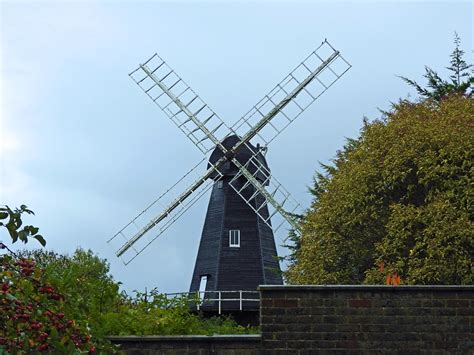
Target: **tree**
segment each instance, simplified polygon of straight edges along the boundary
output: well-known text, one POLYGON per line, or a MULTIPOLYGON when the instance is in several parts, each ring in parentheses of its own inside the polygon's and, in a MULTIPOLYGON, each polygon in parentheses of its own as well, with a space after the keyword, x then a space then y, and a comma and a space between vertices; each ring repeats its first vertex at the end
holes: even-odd
POLYGON ((473 94, 474 77, 473 64, 467 64, 463 58, 465 52, 460 47, 461 41, 457 33, 455 33, 454 43, 456 47, 450 55, 451 59, 450 64, 447 68, 450 72, 449 80, 444 80, 439 76, 437 72, 425 65, 425 72, 424 76, 427 80, 427 88, 423 87, 415 81, 404 77, 399 77, 404 81, 415 88, 420 96, 425 99, 431 99, 438 101, 451 94, 455 94, 464 95, 471 98, 473 94))
POLYGON ((204 334, 215 333, 245 333, 253 330, 243 327, 239 327, 233 320, 225 318, 210 320, 204 319, 192 313, 189 305, 193 300, 186 297, 170 298, 154 289, 148 292, 136 292, 135 297, 119 291, 120 282, 115 281, 110 273, 109 263, 95 254, 90 250, 84 250, 79 248, 70 256, 42 250, 23 251, 18 255, 34 260, 38 266, 43 269, 48 283, 54 286, 64 297, 64 314, 75 321, 80 326, 89 329, 96 348, 109 353, 112 349, 106 337, 110 335, 204 334))
MULTIPOLYGON (((95 352, 96 348, 92 342, 87 328, 77 325, 74 320, 65 315, 64 296, 48 281, 43 268, 39 267, 35 261, 30 258, 19 256, 1 242, 0 247, 2 254, 0 254, 0 353, 13 353, 17 354, 53 351, 60 353, 82 353, 95 352)), ((7 206, 0 208, 0 227, 5 227, 13 243, 20 240, 27 244, 29 236, 36 239, 44 246, 46 241, 38 233, 38 228, 28 225, 23 227, 21 215, 25 213, 34 214, 23 204, 19 209, 11 209, 7 206)))
POLYGON ((110 267, 108 262, 96 255, 90 250, 84 250, 78 247, 72 255, 65 255, 43 250, 21 251, 18 255, 35 261, 37 265, 43 269, 47 282, 55 287, 64 297, 64 313, 82 327, 89 329, 94 340, 101 349, 110 345, 105 339, 108 334, 104 332, 103 321, 105 313, 115 311, 123 298, 119 291, 120 283, 114 280, 110 273, 110 267))
MULTIPOLYGON (((120 283, 115 281, 109 272, 109 263, 89 250, 77 249, 73 255, 64 255, 42 249, 13 252, 5 243, 0 243, 0 353, 33 353, 47 351, 64 354, 96 352, 107 353, 114 353, 118 350, 106 338, 111 335, 203 334, 227 334, 256 332, 253 328, 239 326, 230 317, 220 317, 207 319, 191 312, 190 303, 198 300, 185 297, 170 298, 154 289, 150 292, 138 293, 133 297, 119 290, 120 283)), ((44 244, 44 240, 38 233, 38 228, 29 225, 23 226, 22 213, 33 214, 24 204, 19 209, 11 209, 7 206, 0 208, 0 227, 4 226, 13 242, 20 240, 27 244, 29 237, 34 238, 44 244)))
POLYGON ((289 282, 323 284, 385 283, 388 277, 394 276, 405 284, 472 284, 474 280, 474 234, 473 217, 474 196, 472 188, 474 181, 474 100, 465 96, 451 95, 438 102, 427 100, 416 103, 401 101, 384 117, 371 123, 365 122, 358 139, 349 141, 337 155, 332 166, 324 166, 325 174, 316 175, 313 191, 314 201, 301 223, 302 235, 300 242, 301 246, 293 255, 294 259, 285 275, 289 282))

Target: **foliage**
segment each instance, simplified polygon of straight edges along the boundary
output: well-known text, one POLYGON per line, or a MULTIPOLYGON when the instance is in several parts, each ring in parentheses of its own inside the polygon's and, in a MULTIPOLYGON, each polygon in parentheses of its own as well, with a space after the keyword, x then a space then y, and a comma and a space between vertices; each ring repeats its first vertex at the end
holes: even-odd
POLYGON ((72 256, 67 256, 39 250, 24 252, 42 264, 48 274, 48 279, 71 300, 66 306, 68 314, 78 322, 88 326, 94 336, 100 343, 107 335, 118 334, 122 335, 191 334, 201 334, 209 332, 223 333, 227 332, 236 333, 245 331, 245 329, 237 326, 234 322, 217 320, 209 321, 194 315, 190 312, 189 303, 193 301, 183 297, 179 298, 168 298, 154 289, 149 292, 141 292, 135 291, 134 297, 118 291, 120 283, 115 281, 109 273, 109 265, 107 261, 98 257, 91 251, 77 249, 72 256))
POLYGON ((21 216, 23 213, 30 214, 34 215, 34 213, 24 205, 21 205, 19 209, 18 208, 12 209, 8 206, 0 207, 0 227, 5 227, 7 230, 12 240, 12 244, 19 240, 26 244, 28 242, 28 238, 31 237, 37 240, 42 246, 46 246, 46 242, 42 236, 38 234, 39 229, 30 225, 22 226, 23 224, 21 216))
POLYGON ((394 280, 406 284, 473 284, 474 274, 472 256, 474 252, 473 234, 474 178, 474 99, 455 95, 436 103, 429 100, 417 104, 401 100, 385 118, 369 123, 365 121, 359 139, 350 141, 337 155, 332 166, 323 166, 325 173, 316 175, 313 191, 314 202, 302 221, 301 247, 297 252, 285 276, 292 283, 345 283, 383 283, 394 280))
POLYGON ((191 313, 189 305, 193 300, 184 297, 178 298, 168 298, 154 289, 149 292, 141 292, 135 291, 134 297, 118 291, 120 283, 115 281, 109 273, 109 264, 105 259, 101 259, 90 250, 77 249, 73 255, 69 256, 40 250, 31 251, 24 251, 22 255, 32 257, 44 268, 49 280, 69 300, 65 304, 65 313, 78 323, 90 329, 99 349, 107 345, 106 336, 111 335, 158 335, 181 334, 238 333, 249 332, 246 328, 240 327, 230 319, 224 319, 208 320, 191 313))
POLYGON ((427 80, 427 88, 424 88, 415 81, 404 77, 399 77, 417 90, 418 94, 425 99, 431 99, 438 101, 449 95, 454 94, 464 95, 471 98, 473 94, 474 77, 473 64, 467 64, 463 58, 464 54, 464 51, 460 49, 461 40, 455 32, 454 45, 455 43, 455 48, 449 57, 451 57, 450 64, 447 68, 451 73, 448 80, 444 80, 439 76, 437 72, 425 65, 425 72, 424 76, 427 80))
POLYGON ((136 291, 134 297, 126 296, 118 307, 115 312, 110 312, 105 315, 102 325, 106 333, 118 335, 176 335, 199 334, 207 335, 218 334, 242 334, 257 331, 254 329, 237 325, 231 318, 225 317, 204 318, 197 314, 191 313, 189 304, 195 301, 186 297, 169 298, 165 295, 158 292, 156 288, 148 292, 143 293, 136 291))
MULTIPOLYGON (((232 319, 224 317, 206 319, 191 312, 189 305, 193 300, 182 298, 168 298, 155 289, 150 292, 138 293, 133 297, 119 291, 120 283, 115 281, 109 272, 109 264, 89 250, 77 249, 72 256, 59 254, 51 251, 37 250, 14 253, 4 244, 0 242, 0 249, 8 251, 0 256, 0 351, 15 353, 38 351, 52 351, 56 353, 70 353, 93 352, 112 353, 116 350, 105 337, 109 335, 205 334, 226 334, 255 332, 255 329, 238 326, 232 319)), ((26 243, 28 236, 36 236, 38 229, 34 227, 26 228, 31 234, 20 234, 22 230, 21 213, 33 214, 25 205, 19 209, 11 210, 6 208, 7 215, 0 215, 4 219, 10 217, 9 221, 3 224, 8 230, 12 241, 16 241, 15 236, 26 243), (8 226, 13 217, 13 228, 8 226)))
POLYGON ((0 242, 0 248, 10 253, 0 256, 0 283, 1 287, 0 294, 0 352, 5 351, 9 353, 29 353, 33 351, 46 351, 53 350, 60 353, 74 353, 95 352, 95 347, 91 339, 89 331, 84 327, 79 326, 76 322, 65 315, 65 297, 46 280, 44 270, 37 266, 33 260, 17 256, 3 244, 0 242))
POLYGON ((117 304, 121 302, 122 297, 119 291, 119 285, 109 273, 109 265, 106 260, 100 258, 91 251, 78 248, 72 256, 59 254, 54 252, 47 252, 42 250, 22 251, 19 255, 33 259, 44 271, 48 282, 56 287, 65 298, 64 307, 64 313, 78 324, 90 330, 98 349, 108 350, 110 343, 105 339, 106 335, 102 326, 103 319, 105 314, 114 310, 117 304))

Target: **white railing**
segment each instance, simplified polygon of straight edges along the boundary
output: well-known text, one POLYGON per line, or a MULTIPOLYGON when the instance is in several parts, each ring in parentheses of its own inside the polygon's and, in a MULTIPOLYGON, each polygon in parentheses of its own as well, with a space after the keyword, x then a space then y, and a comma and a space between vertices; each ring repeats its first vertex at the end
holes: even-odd
POLYGON ((244 311, 244 302, 254 302, 258 304, 260 300, 259 292, 257 291, 237 290, 239 291, 201 291, 191 292, 169 293, 164 294, 168 297, 188 297, 190 303, 195 303, 196 307, 198 311, 206 304, 214 302, 217 302, 218 307, 218 314, 221 314, 223 308, 222 304, 226 302, 239 302, 239 311, 244 311), (246 295, 250 293, 250 296, 246 295), (252 295, 256 295, 253 298, 252 295))

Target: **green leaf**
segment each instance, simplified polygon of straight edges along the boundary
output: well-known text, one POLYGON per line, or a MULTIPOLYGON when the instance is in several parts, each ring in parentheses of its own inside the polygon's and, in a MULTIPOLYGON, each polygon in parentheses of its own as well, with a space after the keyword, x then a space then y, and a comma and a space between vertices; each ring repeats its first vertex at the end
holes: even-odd
POLYGON ((26 230, 20 230, 22 231, 18 232, 18 237, 22 242, 27 243, 28 239, 28 237, 27 239, 28 234, 26 230))
POLYGON ((8 228, 9 226, 7 225, 7 229, 9 230, 10 235, 12 239, 12 243, 15 243, 18 239, 18 234, 15 229, 12 229, 8 228))
POLYGON ((9 293, 7 293, 6 296, 7 299, 11 301, 13 301, 17 300, 17 298, 11 294, 9 293))
POLYGON ((50 335, 52 339, 56 339, 58 336, 58 332, 56 328, 54 327, 52 327, 50 334, 50 335))
POLYGON ((7 212, 0 212, 0 219, 6 219, 9 215, 7 212))
POLYGON ((16 225, 16 229, 19 229, 22 225, 23 223, 21 219, 20 214, 16 213, 13 216, 13 221, 16 225))
POLYGON ((36 235, 32 237, 39 241, 40 244, 44 247, 46 244, 46 242, 44 238, 40 235, 36 235))

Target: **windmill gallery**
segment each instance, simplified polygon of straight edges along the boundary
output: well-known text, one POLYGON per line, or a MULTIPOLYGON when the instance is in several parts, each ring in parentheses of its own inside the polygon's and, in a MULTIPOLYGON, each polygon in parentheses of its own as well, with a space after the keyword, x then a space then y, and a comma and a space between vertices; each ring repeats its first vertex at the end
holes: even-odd
MULTIPOLYGON (((352 66, 326 40, 307 57, 239 120, 232 127, 228 126, 156 53, 129 75, 156 105, 163 111, 203 154, 208 169, 199 175, 168 203, 162 211, 144 220, 145 215, 172 194, 171 189, 157 199, 108 241, 113 242, 123 238, 124 242, 115 252, 127 265, 208 191, 212 189, 189 292, 205 292, 206 296, 216 292, 256 292, 258 285, 283 284, 275 245, 274 232, 281 224, 271 223, 275 216, 279 216, 297 231, 297 223, 293 216, 300 206, 270 172, 265 156, 268 145, 278 135, 352 66), (251 139, 258 139, 258 144, 251 143, 251 139)), ((195 167, 178 182, 196 171, 195 167)), ((235 304, 229 303, 228 307, 236 308, 235 304)))

